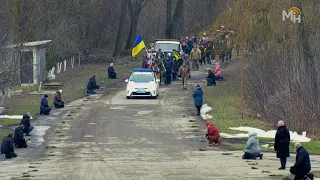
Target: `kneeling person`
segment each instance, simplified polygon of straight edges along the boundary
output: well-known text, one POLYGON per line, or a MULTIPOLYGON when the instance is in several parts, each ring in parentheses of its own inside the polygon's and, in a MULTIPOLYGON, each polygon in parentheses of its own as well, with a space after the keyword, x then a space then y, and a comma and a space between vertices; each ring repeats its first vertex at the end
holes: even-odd
POLYGON ((24 140, 23 132, 24 134, 23 128, 24 130, 24 126, 22 123, 20 126, 15 129, 14 138, 14 143, 17 148, 26 148, 28 147, 25 138, 24 140))
POLYGON ((14 135, 11 133, 9 133, 8 136, 4 137, 2 141, 1 148, 1 153, 4 154, 5 158, 11 159, 9 158, 17 157, 17 155, 14 151, 14 141, 12 137, 14 135))
POLYGON ((244 149, 245 154, 243 155, 243 159, 257 159, 255 158, 260 157, 261 160, 263 156, 263 154, 261 154, 261 151, 259 141, 257 136, 256 135, 256 134, 250 132, 249 134, 249 138, 246 144, 245 151, 244 149))
POLYGON ((63 108, 64 106, 64 102, 61 97, 61 94, 62 90, 58 90, 60 91, 57 91, 54 97, 54 99, 53 103, 56 109, 57 108, 63 108))
POLYGON ((206 136, 209 142, 209 144, 207 145, 211 146, 217 144, 219 144, 220 146, 221 142, 220 137, 220 133, 218 129, 214 126, 214 124, 208 121, 204 124, 206 125, 208 129, 207 128, 207 132, 206 136))
POLYGON ((295 175, 295 176, 294 180, 297 180, 304 179, 305 176, 307 176, 311 179, 313 179, 313 174, 311 173, 309 173, 311 169, 310 157, 308 151, 303 147, 302 147, 300 143, 296 143, 295 148, 296 146, 296 161, 294 165, 290 168, 290 172, 295 175))
POLYGON ((99 85, 97 85, 95 77, 97 76, 94 75, 92 76, 91 76, 88 82, 87 87, 87 93, 92 94, 96 94, 96 90, 99 89, 99 85))
POLYGON ((44 95, 41 100, 40 109, 40 115, 49 115, 49 114, 51 110, 50 106, 48 104, 48 95, 44 95))
POLYGON ((114 68, 114 63, 111 63, 108 68, 108 77, 112 79, 116 79, 117 78, 117 74, 114 68))
POLYGON ((208 75, 206 81, 207 79, 207 86, 211 86, 214 85, 215 87, 216 83, 215 81, 216 79, 215 74, 210 70, 208 70, 208 75))
POLYGON ((28 114, 24 114, 26 115, 23 115, 23 119, 21 119, 20 125, 23 125, 23 132, 26 133, 26 136, 30 136, 29 132, 30 133, 33 129, 33 126, 31 126, 30 121, 30 116, 28 114))

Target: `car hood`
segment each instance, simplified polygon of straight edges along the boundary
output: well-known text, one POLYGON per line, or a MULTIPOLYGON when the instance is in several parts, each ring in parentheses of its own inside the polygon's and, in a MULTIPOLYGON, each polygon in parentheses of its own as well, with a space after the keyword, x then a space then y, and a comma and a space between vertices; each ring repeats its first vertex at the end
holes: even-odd
POLYGON ((133 82, 130 82, 129 85, 135 88, 147 88, 151 86, 152 86, 152 82, 141 82, 137 83, 133 82))

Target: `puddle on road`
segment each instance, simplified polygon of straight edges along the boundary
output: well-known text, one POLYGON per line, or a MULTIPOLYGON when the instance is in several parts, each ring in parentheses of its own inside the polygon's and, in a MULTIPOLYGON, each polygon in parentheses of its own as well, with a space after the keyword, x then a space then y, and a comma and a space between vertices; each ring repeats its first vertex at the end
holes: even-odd
POLYGON ((49 126, 35 126, 33 132, 37 138, 37 142, 36 145, 39 146, 44 142, 44 136, 46 133, 46 131, 51 127, 49 126))
POLYGON ((88 138, 93 138, 95 136, 91 135, 86 135, 83 137, 88 138))
POLYGON ((54 116, 56 116, 62 113, 60 112, 56 112, 51 114, 54 116))
POLYGON ((206 143, 207 142, 205 137, 193 137, 191 138, 185 138, 186 142, 189 144, 194 146, 205 145, 206 143))
POLYGON ((136 114, 141 115, 146 115, 152 113, 154 111, 140 111, 136 114))
POLYGON ((116 110, 122 110, 128 108, 125 106, 115 106, 117 107, 112 107, 109 109, 116 110))
POLYGON ((46 120, 55 120, 59 118, 53 117, 47 117, 46 120))

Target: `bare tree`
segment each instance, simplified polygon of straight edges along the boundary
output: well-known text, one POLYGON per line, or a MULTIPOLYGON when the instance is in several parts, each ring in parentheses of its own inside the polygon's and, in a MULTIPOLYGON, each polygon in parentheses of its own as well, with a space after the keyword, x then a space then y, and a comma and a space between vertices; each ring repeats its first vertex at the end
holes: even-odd
POLYGON ((171 20, 172 16, 171 18, 172 4, 172 0, 167 0, 166 3, 167 3, 166 16, 166 36, 167 38, 171 38, 171 20))
POLYGON ((128 9, 129 9, 131 23, 130 26, 129 34, 127 38, 125 49, 125 50, 129 50, 133 47, 133 43, 137 34, 136 32, 137 30, 140 14, 142 10, 149 1, 147 0, 131 0, 127 3, 129 3, 128 9))
POLYGON ((119 24, 119 28, 116 41, 115 48, 113 55, 114 56, 120 56, 122 47, 122 39, 124 35, 125 31, 125 24, 126 16, 128 1, 126 0, 122 0, 121 11, 121 15, 119 24))

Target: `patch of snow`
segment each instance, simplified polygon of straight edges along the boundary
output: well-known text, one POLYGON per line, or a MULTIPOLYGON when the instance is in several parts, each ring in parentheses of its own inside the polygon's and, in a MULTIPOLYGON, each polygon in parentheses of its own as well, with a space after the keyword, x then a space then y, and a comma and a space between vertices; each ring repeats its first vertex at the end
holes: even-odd
POLYGON ((204 104, 201 108, 200 113, 201 116, 204 120, 208 119, 213 118, 212 116, 207 114, 208 112, 212 110, 213 109, 206 104, 204 104))
MULTIPOLYGON (((22 119, 23 115, 0 115, 0 119, 22 119)), ((30 118, 31 119, 33 119, 31 115, 30 118)))
POLYGON ((40 146, 44 141, 44 136, 46 133, 46 131, 51 127, 49 126, 34 126, 34 128, 33 132, 37 138, 37 146, 40 146))
MULTIPOLYGON (((241 131, 250 132, 256 133, 258 137, 269 138, 274 138, 276 133, 276 130, 265 131, 257 128, 247 127, 233 127, 229 128, 229 129, 241 131)), ((306 132, 303 132, 302 135, 298 135, 298 134, 299 133, 290 131, 289 130, 290 134, 291 141, 296 142, 308 142, 312 140, 306 136, 306 132)), ((232 134, 220 133, 221 136, 225 138, 241 138, 248 137, 248 134, 246 133, 232 134)))
POLYGON ((264 144, 266 145, 261 145, 261 147, 269 148, 269 144, 264 144))

